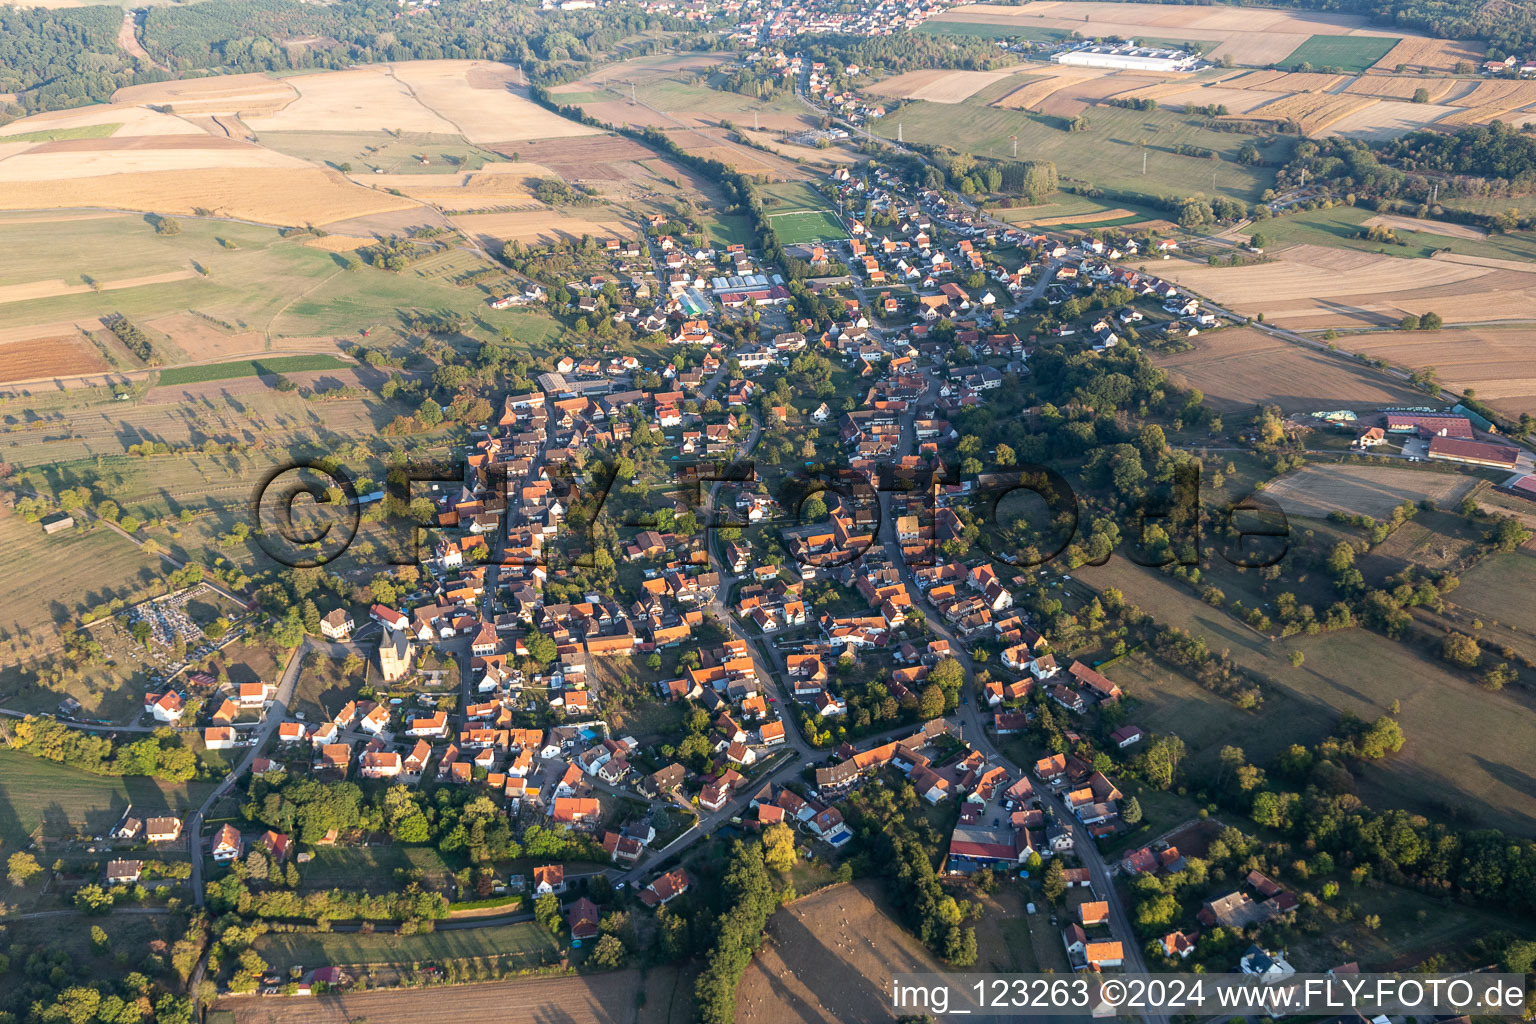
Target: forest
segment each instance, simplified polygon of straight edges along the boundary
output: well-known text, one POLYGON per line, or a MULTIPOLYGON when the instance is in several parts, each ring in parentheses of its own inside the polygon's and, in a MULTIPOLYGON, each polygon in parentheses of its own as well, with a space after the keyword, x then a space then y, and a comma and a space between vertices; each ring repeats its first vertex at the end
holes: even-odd
MULTIPOLYGON (((570 62, 584 63, 611 52, 620 42, 650 31, 690 32, 690 23, 623 7, 605 8, 600 18, 584 12, 542 11, 523 6, 493 7, 459 1, 419 10, 419 16, 397 20, 396 4, 369 1, 321 6, 288 0, 209 0, 194 6, 150 8, 144 23, 144 46, 157 59, 180 72, 206 68, 243 72, 313 67, 337 68, 351 64, 418 59, 485 59, 522 66, 533 81, 543 81, 570 62)), ((710 49, 712 39, 684 40, 688 44, 710 49)), ((660 40, 632 50, 635 55, 663 45, 660 40)))
POLYGON ((164 73, 143 74, 133 59, 117 47, 117 33, 122 17, 119 7, 97 6, 60 10, 5 6, 0 8, 0 92, 16 94, 15 104, 0 104, 0 124, 39 110, 59 109, 94 102, 105 102, 116 88, 137 82, 164 78, 164 73))

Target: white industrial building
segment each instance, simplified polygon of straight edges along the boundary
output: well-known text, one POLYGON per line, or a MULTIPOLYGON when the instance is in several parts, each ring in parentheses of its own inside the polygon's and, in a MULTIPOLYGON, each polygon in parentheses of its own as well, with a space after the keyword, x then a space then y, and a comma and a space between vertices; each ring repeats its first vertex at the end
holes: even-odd
POLYGON ((1125 44, 1088 44, 1054 54, 1051 59, 1058 64, 1086 67, 1171 72, 1194 72, 1200 64, 1200 59, 1187 51, 1139 46, 1133 42, 1125 44))

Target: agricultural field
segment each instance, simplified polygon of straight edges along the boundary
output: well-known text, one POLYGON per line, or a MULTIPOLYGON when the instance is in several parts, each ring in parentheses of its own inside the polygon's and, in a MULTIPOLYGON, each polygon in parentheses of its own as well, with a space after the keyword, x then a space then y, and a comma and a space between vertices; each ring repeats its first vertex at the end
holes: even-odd
POLYGON ((1401 39, 1394 48, 1386 53, 1373 69, 1379 71, 1413 70, 1421 69, 1427 72, 1451 73, 1464 63, 1475 67, 1485 54, 1476 41, 1447 40, 1411 37, 1401 39))
MULTIPOLYGON (((456 1012, 512 1024, 546 1024, 552 1020, 568 1024, 665 1024, 692 1018, 691 981, 674 968, 630 970, 580 976, 525 977, 453 988, 451 998, 456 1012)), ((218 1006, 233 1013, 235 1024, 345 1024, 365 1018, 373 1024, 412 1024, 441 1013, 445 994, 430 988, 351 993, 319 999, 286 1000, 275 1005, 271 1000, 233 999, 218 1006)))
POLYGON ((1352 335, 1340 342, 1350 351, 1414 369, 1433 367, 1440 383, 1457 392, 1474 392, 1477 399, 1516 420, 1523 413, 1536 413, 1536 331, 1524 327, 1476 327, 1428 332, 1374 332, 1352 335))
POLYGON ((781 908, 768 923, 766 946, 749 967, 737 991, 736 1019, 744 1024, 885 1022, 890 1019, 888 992, 893 973, 934 971, 942 969, 920 943, 893 921, 878 894, 877 882, 831 885, 781 908))
POLYGON ((1323 520, 1336 511, 1388 519, 1392 509, 1406 501, 1416 503, 1428 499, 1441 508, 1456 506, 1478 481, 1476 477, 1460 473, 1371 465, 1313 464, 1294 471, 1268 484, 1263 493, 1278 502, 1287 514, 1323 520))
POLYGON ((1395 404, 1418 404, 1424 395, 1370 367, 1353 364, 1346 358, 1285 341, 1252 328, 1231 328, 1190 338, 1191 350, 1174 353, 1152 352, 1153 361, 1189 385, 1201 389, 1207 403, 1218 410, 1234 412, 1250 410, 1259 405, 1278 405, 1284 413, 1303 413, 1340 408, 1371 408, 1395 404))
POLYGON ((529 100, 517 69, 482 61, 417 61, 275 78, 251 74, 207 81, 158 83, 121 89, 114 104, 25 118, 4 127, 6 158, 0 161, 0 209, 33 209, 90 205, 185 216, 204 211, 233 218, 282 225, 320 225, 415 210, 438 198, 413 199, 361 175, 414 173, 460 175, 459 187, 480 194, 470 208, 498 205, 511 182, 489 183, 463 178, 498 162, 490 146, 517 145, 530 140, 595 135, 598 131, 552 113, 529 100), (358 170, 356 181, 342 171, 358 170))
POLYGON ((458 215, 451 219, 455 226, 487 248, 497 252, 508 241, 548 243, 558 240, 579 241, 583 235, 638 237, 640 233, 638 226, 620 211, 613 208, 578 208, 570 212, 541 207, 523 211, 458 215))
POLYGON ((1048 73, 1051 67, 1035 64, 990 71, 973 71, 942 69, 926 69, 902 73, 886 79, 864 90, 875 95, 904 100, 925 100, 938 103, 958 103, 999 82, 1012 82, 1015 78, 1048 73))
POLYGON ((1356 73, 1365 71, 1384 58, 1401 40, 1381 37, 1319 34, 1309 38, 1280 63, 1292 67, 1304 64, 1322 68, 1337 68, 1345 72, 1356 73))
POLYGON ((1175 263, 1163 266, 1160 275, 1245 316, 1265 315, 1267 322, 1301 330, 1394 325, 1407 313, 1437 312, 1447 324, 1536 318, 1536 265, 1507 260, 1445 253, 1424 261, 1302 243, 1279 252, 1272 261, 1238 267, 1214 267, 1175 263))
POLYGON ((39 830, 46 839, 70 836, 78 829, 98 834, 115 824, 131 802, 137 814, 184 813, 200 803, 214 787, 210 783, 194 782, 185 784, 163 783, 147 777, 109 777, 93 775, 14 751, 0 748, 0 837, 9 851, 25 847, 27 838, 39 830))
POLYGON ((971 24, 1017 27, 1021 33, 1046 31, 1077 32, 1085 36, 1113 36, 1149 40, 1186 40, 1208 44, 1207 56, 1217 60, 1228 57, 1237 65, 1264 66, 1282 63, 1315 36, 1369 39, 1378 51, 1374 60, 1387 54, 1408 33, 1377 27, 1361 16, 1257 8, 1201 7, 1087 0, 1038 0, 1014 6, 975 4, 955 8, 933 20, 930 25, 971 24))
POLYGON ((311 933, 270 933, 257 941, 257 949, 274 968, 283 973, 292 965, 325 964, 343 966, 409 965, 419 961, 510 956, 517 967, 534 967, 557 956, 559 946, 547 930, 531 921, 472 929, 435 931, 409 936, 349 932, 311 933))

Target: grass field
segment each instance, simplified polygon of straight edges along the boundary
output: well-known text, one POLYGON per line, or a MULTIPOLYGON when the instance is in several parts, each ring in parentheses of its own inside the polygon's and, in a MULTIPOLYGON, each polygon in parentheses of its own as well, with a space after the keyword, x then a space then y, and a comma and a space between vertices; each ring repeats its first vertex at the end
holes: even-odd
POLYGON ((783 182, 762 187, 765 211, 781 242, 791 244, 847 238, 847 232, 833 212, 827 199, 814 189, 801 182, 783 182))
POLYGON ((476 170, 502 159, 453 135, 413 132, 393 133, 367 132, 272 131, 258 132, 257 141, 269 149, 319 163, 351 165, 354 174, 370 174, 377 170, 389 174, 409 174, 427 177, 462 173, 476 170))
MULTIPOLYGON (((117 310, 139 324, 175 315, 180 329, 153 338, 167 365, 245 354, 230 346, 242 336, 263 355, 284 348, 287 339, 303 339, 312 348, 335 347, 334 336, 353 336, 372 328, 376 344, 388 343, 400 323, 396 311, 403 308, 454 310, 497 329, 508 325, 521 342, 537 350, 554 337, 557 325, 539 308, 495 313, 486 309, 487 292, 478 287, 459 287, 440 276, 410 268, 396 274, 368 267, 346 272, 344 256, 308 245, 306 236, 283 238, 274 229, 194 218, 182 218, 180 234, 160 237, 142 217, 131 216, 47 223, 0 216, 0 285, 56 280, 72 285, 190 269, 194 262, 208 272, 183 280, 110 291, 110 304, 91 292, 0 303, 0 330, 91 320, 117 310), (213 322, 229 325, 228 331, 212 327, 213 322)), ((480 267, 490 264, 465 250, 464 256, 480 267)), ((135 366, 123 350, 124 369, 135 366)))
POLYGON ((1075 575, 1095 586, 1116 586, 1130 603, 1153 612, 1158 621, 1197 633, 1260 680, 1265 701, 1256 712, 1243 711, 1139 654, 1117 661, 1109 674, 1143 704, 1132 711, 1137 723, 1150 730, 1178 732, 1197 764, 1212 763, 1222 744, 1242 746, 1253 763, 1265 765, 1290 742, 1313 742, 1336 729, 1339 716, 1347 711, 1369 720, 1388 712, 1392 700, 1400 701, 1399 721, 1408 741, 1400 754, 1363 770, 1359 788, 1366 802, 1379 808, 1399 807, 1536 836, 1536 749, 1521 739, 1536 728, 1536 713, 1515 695, 1483 691, 1469 675, 1452 672, 1419 650, 1358 628, 1272 643, 1222 611, 1203 603, 1185 588, 1118 557, 1103 567, 1080 569, 1075 575), (1304 652, 1304 665, 1294 669, 1286 659, 1293 648, 1304 652))
POLYGON ((66 140, 109 137, 120 128, 121 124, 111 123, 81 125, 51 130, 40 130, 3 136, 4 143, 65 141, 66 140))
POLYGON ((849 234, 834 215, 825 211, 803 211, 772 215, 769 220, 782 243, 795 244, 846 238, 849 234))
MULTIPOLYGON (((1462 584, 1449 596, 1460 620, 1475 619, 1483 623, 1483 629, 1477 632, 1486 647, 1507 645, 1526 657, 1536 659, 1536 593, 1529 584, 1536 569, 1536 557, 1526 550, 1513 553, 1489 555, 1462 576, 1462 584)), ((1459 621, 1461 629, 1471 629, 1470 621, 1459 621)), ((1500 658, 1492 652, 1485 656, 1490 662, 1500 658)))
MULTIPOLYGON (((167 915, 111 914, 95 918, 87 918, 83 915, 76 919, 53 917, 7 921, 5 928, 15 949, 35 945, 63 952, 81 963, 91 964, 98 976, 111 973, 111 961, 94 948, 91 939, 91 925, 99 926, 107 933, 113 958, 120 954, 127 958, 129 969, 137 969, 148 953, 150 943, 156 940, 174 941, 180 933, 172 934, 172 918, 167 915)), ((26 957, 12 956, 11 969, 18 985, 22 983, 26 957)))
POLYGON ((314 858, 305 868, 303 876, 305 887, 321 889, 337 886, 363 888, 372 891, 387 891, 399 886, 393 874, 397 871, 422 871, 424 884, 431 886, 444 883, 452 872, 434 848, 390 845, 363 848, 345 847, 331 847, 317 850, 314 858))
POLYGON ((1428 257, 1440 249, 1471 256, 1536 262, 1536 233, 1515 231, 1478 237, 1437 232, 1434 221, 1419 222, 1407 218, 1394 222, 1393 229, 1403 245, 1378 242, 1358 237, 1364 223, 1377 216, 1372 210, 1341 205, 1332 208, 1288 213, 1250 226, 1244 231, 1256 231, 1264 235, 1269 251, 1290 244, 1309 244, 1387 253, 1395 256, 1428 257))
POLYGON ((1045 28, 1034 26, 945 21, 942 17, 931 19, 916 27, 911 31, 928 35, 1010 39, 1022 39, 1034 41, 1053 42, 1069 38, 1070 32, 1064 29, 1045 28))
POLYGON ((0 749, 0 838, 10 850, 26 847, 26 838, 40 828, 44 837, 55 838, 71 834, 77 827, 96 834, 114 825, 131 802, 139 817, 160 813, 183 813, 203 800, 214 786, 200 781, 184 784, 163 783, 147 777, 106 777, 93 775, 12 750, 0 749))
POLYGON ((260 360, 245 360, 174 368, 161 371, 158 382, 162 386, 174 386, 254 376, 270 376, 285 373, 344 368, 354 365, 333 356, 315 354, 265 358, 260 360))
POLYGON ((161 575, 161 561, 143 553, 136 545, 106 528, 76 529, 49 536, 36 523, 28 523, 13 511, 0 512, 0 547, 7 555, 0 567, 0 586, 7 597, 0 618, 0 664, 13 663, 30 638, 33 643, 53 638, 55 628, 81 615, 84 611, 115 598, 140 594, 161 575))
POLYGON ((1282 66, 1293 67, 1304 63, 1316 68, 1336 68, 1349 73, 1363 73, 1394 48, 1400 40, 1396 38, 1367 36, 1313 35, 1281 62, 1282 66))
POLYGON ((731 214, 720 214, 706 219, 703 226, 707 241, 715 245, 750 244, 752 240, 750 221, 743 215, 731 214))
MULTIPOLYGON (((1006 158, 1012 151, 1012 136, 1018 135, 1018 151, 1034 159, 1055 161, 1068 179, 1115 189, 1150 198, 1218 193, 1251 202, 1275 182, 1272 168, 1246 167, 1233 162, 1247 136, 1204 129, 1202 120, 1165 109, 1138 111, 1105 106, 1094 107, 1088 115, 1092 127, 1086 131, 1067 133, 1060 117, 984 105, 973 98, 957 104, 914 102, 873 124, 872 131, 894 140, 899 128, 907 142, 957 147, 980 157, 1006 158), (1223 157, 1219 161, 1178 155, 1177 148, 1185 145, 1208 149, 1223 157), (1146 143, 1146 174, 1142 174, 1142 141, 1146 143)), ((1285 163, 1292 140, 1287 136, 1266 150, 1266 160, 1272 167, 1285 163)))
POLYGON ((438 931, 410 936, 388 934, 332 933, 271 933, 258 940, 257 949, 273 967, 283 973, 291 965, 407 965, 422 961, 510 955, 525 961, 524 966, 536 966, 555 955, 559 947, 548 931, 531 921, 474 929, 438 931))

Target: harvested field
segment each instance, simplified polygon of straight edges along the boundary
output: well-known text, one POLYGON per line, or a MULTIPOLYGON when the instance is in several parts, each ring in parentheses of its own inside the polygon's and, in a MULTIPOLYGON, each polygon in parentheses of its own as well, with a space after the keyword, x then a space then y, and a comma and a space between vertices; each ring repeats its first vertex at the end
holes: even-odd
POLYGON ((333 131, 337 130, 394 131, 458 134, 457 128, 442 116, 430 110, 413 96, 407 84, 392 74, 389 65, 380 65, 363 69, 320 73, 293 77, 286 80, 298 93, 298 98, 278 110, 264 116, 243 118, 254 131, 333 131))
POLYGON ((202 135, 202 130, 178 117, 137 106, 121 104, 108 104, 35 114, 0 127, 0 139, 46 131, 64 132, 73 129, 100 126, 115 126, 110 134, 119 138, 140 135, 171 135, 175 134, 202 135))
POLYGON ((306 246, 339 253, 352 252, 375 243, 377 239, 372 236, 327 235, 319 238, 313 238, 305 242, 306 246))
POLYGON ((93 373, 109 369, 109 365, 94 346, 77 333, 0 344, 0 382, 12 382, 93 373))
POLYGON ((1536 328, 1466 328, 1461 330, 1413 332, 1381 332, 1352 336, 1342 342, 1349 351, 1384 359, 1395 365, 1418 368, 1434 365, 1439 380, 1447 387, 1458 392, 1474 390, 1478 399, 1514 419, 1526 412, 1536 414, 1536 328))
MULTIPOLYGON (((1159 89, 1168 83, 1149 76, 1121 72, 1096 78, 1082 79, 1057 90, 1039 104, 1040 113, 1058 116, 1073 116, 1109 97, 1120 97, 1141 89, 1159 89)), ((1187 88, 1188 83, 1183 83, 1180 88, 1187 88)))
POLYGON ((692 1018, 691 982, 672 968, 650 969, 643 977, 637 969, 582 976, 531 977, 442 988, 383 990, 306 999, 275 1000, 252 997, 221 1000, 216 1009, 233 1012, 236 1024, 346 1024, 364 1018, 376 1024, 410 1024, 440 1015, 445 1000, 451 1000, 456 1012, 509 1024, 660 1024, 692 1018))
POLYGON ((138 145, 139 140, 102 139, 47 143, 33 147, 26 152, 0 161, 0 183, 68 180, 85 179, 116 174, 123 175, 205 169, 269 168, 304 168, 310 166, 303 161, 239 141, 201 135, 194 137, 168 137, 163 145, 138 145))
POLYGON ((1376 98, 1353 95, 1337 95, 1321 93, 1299 93, 1286 96, 1247 112, 1243 117, 1254 120, 1297 121, 1305 135, 1316 133, 1345 118, 1379 102, 1376 98))
POLYGON ((1300 244, 1281 251, 1272 262, 1235 268, 1213 268, 1186 264, 1165 266, 1162 275, 1249 316, 1263 311, 1269 321, 1293 328, 1319 330, 1332 326, 1393 325, 1408 312, 1436 311, 1447 324, 1515 319, 1536 319, 1536 264, 1458 256, 1410 259, 1300 244))
POLYGON ((1258 404, 1276 404, 1286 413, 1302 413, 1344 407, 1421 403, 1422 394, 1367 366, 1353 365, 1345 358, 1290 343, 1251 328, 1235 328, 1196 336, 1189 351, 1152 357, 1158 365, 1204 393, 1206 403, 1221 411, 1251 410, 1258 404))
POLYGON ((411 209, 418 205, 406 199, 358 187, 336 172, 312 167, 278 168, 264 167, 236 168, 219 167, 190 170, 168 170, 56 180, 13 182, 0 189, 0 209, 41 209, 91 206, 192 216, 195 208, 206 208, 219 215, 277 225, 325 224, 387 211, 411 209))
POLYGON ((488 164, 476 172, 460 175, 382 174, 351 176, 355 183, 375 189, 395 189, 414 199, 448 210, 465 210, 535 203, 528 184, 538 178, 559 176, 553 169, 529 162, 488 164))
POLYGON ((0 227, 17 224, 44 223, 48 224, 95 220, 113 219, 128 216, 125 214, 103 211, 94 212, 68 213, 17 216, 13 215, 0 215, 0 227))
POLYGON ((120 290, 190 279, 199 276, 189 269, 114 281, 100 282, 95 287, 86 284, 72 285, 60 279, 0 286, 0 304, 92 292, 120 290))
POLYGON ((994 71, 972 71, 941 69, 930 69, 902 73, 875 85, 866 90, 874 94, 900 99, 926 100, 938 103, 959 103, 985 88, 1015 75, 1046 73, 1048 69, 1036 67, 1028 69, 1010 68, 994 71))
POLYGON ((754 132, 748 129, 740 129, 740 134, 756 145, 766 146, 778 155, 791 160, 799 159, 810 163, 839 164, 857 162, 861 157, 855 152, 844 146, 835 145, 826 149, 817 149, 780 140, 779 136, 763 132, 754 132))
POLYGON ((1107 70, 1094 68, 1063 68, 1059 72, 1034 79, 993 102, 991 106, 1007 109, 1034 109, 1054 93, 1080 82, 1103 77, 1108 74, 1107 70))
POLYGON ((1388 518, 1393 508, 1405 501, 1417 502, 1427 498, 1441 507, 1455 506, 1477 482, 1476 478, 1460 474, 1390 467, 1317 464, 1304 467, 1268 484, 1263 493, 1277 501, 1286 514, 1321 519, 1336 511, 1366 515, 1379 519, 1388 518))
POLYGON ((1121 99, 1144 99, 1159 100, 1188 91, 1190 83, 1183 81, 1167 81, 1144 85, 1113 94, 1114 98, 1121 99))
POLYGON ((745 173, 768 176, 771 180, 800 180, 809 176, 807 172, 791 161, 741 145, 730 138, 733 132, 717 128, 697 128, 673 133, 673 137, 687 152, 720 161, 745 173))
POLYGON ((1460 62, 1467 62, 1475 66, 1483 59, 1484 53, 1468 41, 1447 40, 1423 38, 1404 38, 1375 65, 1376 70, 1394 70, 1400 65, 1406 67, 1420 67, 1442 72, 1452 72, 1460 62))
MULTIPOLYGON (((1021 220, 1017 223, 1027 224, 1032 226, 1045 227, 1066 224, 1078 224, 1084 222, 1084 216, 1079 214, 1064 215, 1035 219, 1021 220)), ((1115 220, 1125 217, 1136 216, 1135 212, 1121 208, 1112 208, 1092 215, 1092 220, 1115 220)))
POLYGON ((1245 89, 1255 88, 1279 93, 1326 92, 1346 80, 1346 75, 1309 72, 1283 72, 1271 70, 1253 71, 1238 78, 1228 79, 1223 83, 1226 88, 1245 89))
POLYGON ((1233 89, 1222 86, 1191 89, 1165 94, 1159 101, 1171 106, 1226 106, 1231 115, 1240 115, 1281 98, 1281 93, 1263 91, 1256 89, 1233 89))
POLYGON ((1441 121, 1447 116, 1457 112, 1461 108, 1431 103, 1420 104, 1401 100, 1382 100, 1367 107, 1338 119, 1325 129, 1316 133, 1318 137, 1342 136, 1372 140, 1390 139, 1441 121))
POLYGON ((482 244, 495 245, 514 240, 524 242, 550 242, 558 239, 577 240, 584 234, 636 237, 639 233, 635 225, 618 214, 592 210, 591 216, 569 215, 547 207, 529 210, 505 213, 463 215, 451 218, 455 226, 481 240, 482 244))
POLYGON ((742 1024, 858 1024, 890 1021, 889 994, 893 973, 939 971, 940 965, 884 911, 876 882, 833 885, 785 906, 769 920, 766 948, 750 964, 737 990, 736 1020, 742 1024))
POLYGON ((1489 105, 1455 110, 1438 121, 1438 123, 1445 126, 1485 124, 1496 119, 1501 119, 1515 108, 1505 104, 1489 105))
POLYGON ((1488 237, 1488 231, 1476 227, 1438 220, 1428 219, 1422 220, 1404 216, 1390 215, 1377 215, 1362 222, 1362 226, 1386 226, 1397 230, 1424 231, 1439 235, 1476 241, 1482 241, 1488 237))
POLYGON ((1506 110, 1516 109, 1536 103, 1536 82, 1521 80, 1492 80, 1478 83, 1471 91, 1456 97, 1453 102, 1457 105, 1474 108, 1501 107, 1506 110))
POLYGON ((277 109, 298 97, 298 93, 288 81, 257 73, 231 75, 221 75, 123 87, 113 94, 113 103, 170 105, 176 113, 224 113, 235 114, 241 111, 277 109))
POLYGON ((599 130, 562 117, 530 101, 519 70, 505 65, 482 61, 443 60, 402 62, 392 66, 393 73, 421 106, 452 124, 459 134, 471 142, 482 143, 543 138, 557 138, 597 134, 599 130))
POLYGON ((1457 87, 1464 83, 1456 79, 1445 78, 1439 79, 1409 76, 1365 75, 1355 79, 1345 88, 1345 92, 1363 95, 1371 95, 1389 99, 1411 100, 1420 88, 1428 92, 1428 103, 1435 103, 1445 98, 1457 87))
POLYGON ((581 138, 553 139, 492 148, 508 158, 515 154, 521 159, 531 158, 569 181, 584 180, 624 180, 631 175, 623 166, 634 161, 653 158, 656 154, 648 148, 620 136, 606 134, 581 138))
POLYGON ((192 361, 203 361, 251 354, 263 351, 265 347, 265 336, 261 332, 251 331, 236 333, 227 332, 204 319, 189 312, 181 312, 147 321, 144 325, 163 334, 192 361))

